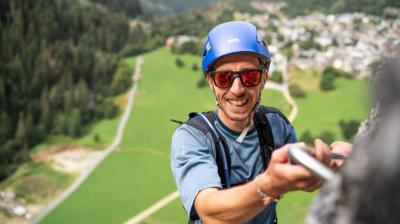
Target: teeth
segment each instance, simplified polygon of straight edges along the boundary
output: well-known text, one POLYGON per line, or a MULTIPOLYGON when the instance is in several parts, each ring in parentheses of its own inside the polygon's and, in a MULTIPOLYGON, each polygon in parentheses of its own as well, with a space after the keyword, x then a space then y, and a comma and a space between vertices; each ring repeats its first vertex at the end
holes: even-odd
POLYGON ((229 100, 230 103, 234 106, 243 106, 246 102, 246 100, 229 100))

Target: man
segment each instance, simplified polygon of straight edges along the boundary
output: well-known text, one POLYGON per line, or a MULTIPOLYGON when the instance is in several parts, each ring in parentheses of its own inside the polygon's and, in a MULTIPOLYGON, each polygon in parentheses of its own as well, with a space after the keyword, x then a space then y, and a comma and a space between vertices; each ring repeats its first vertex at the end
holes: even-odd
MULTIPOLYGON (((209 32, 203 55, 202 67, 209 85, 215 96, 218 109, 212 113, 215 122, 211 122, 218 133, 224 139, 229 150, 227 153, 230 158, 230 172, 224 172, 227 183, 223 184, 216 159, 218 153, 211 133, 202 131, 186 123, 180 126, 173 135, 171 149, 171 165, 184 207, 192 222, 197 223, 276 223, 276 202, 284 192, 297 190, 312 191, 320 187, 321 181, 317 179, 303 167, 290 164, 288 157, 288 146, 282 146, 288 143, 295 143, 296 137, 294 129, 277 111, 265 114, 272 130, 274 146, 275 150, 269 160, 264 164, 260 147, 259 134, 254 125, 254 115, 259 107, 261 92, 268 77, 268 72, 270 61, 270 54, 264 41, 257 31, 255 26, 246 22, 234 21, 221 24, 209 32)), ((321 140, 315 140, 316 148, 315 155, 318 160, 329 163, 329 149, 321 140)))

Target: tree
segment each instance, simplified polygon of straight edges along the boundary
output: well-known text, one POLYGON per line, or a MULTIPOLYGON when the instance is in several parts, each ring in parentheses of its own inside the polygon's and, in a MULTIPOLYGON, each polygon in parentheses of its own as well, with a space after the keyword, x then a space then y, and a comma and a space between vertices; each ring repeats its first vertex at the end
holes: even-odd
POLYGON ((25 117, 24 112, 20 112, 19 114, 18 123, 15 135, 16 144, 21 147, 27 143, 27 133, 25 121, 25 117))
POLYGON ((193 71, 198 71, 199 69, 199 67, 197 63, 193 63, 192 68, 193 71))
POLYGON ((332 132, 328 131, 324 131, 319 135, 321 136, 319 136, 321 140, 322 140, 329 145, 331 143, 335 140, 335 136, 332 132))
POLYGON ((277 70, 274 70, 271 74, 268 79, 271 81, 277 82, 278 83, 282 83, 283 81, 283 79, 282 72, 277 70))
MULTIPOLYGON (((0 106, 5 106, 6 96, 6 91, 4 81, 2 76, 4 75, 0 73, 0 106)), ((0 67, 1 69, 1 64, 0 67)))
POLYGON ((325 75, 329 74, 332 75, 336 78, 338 77, 342 77, 348 79, 353 79, 354 77, 355 76, 351 74, 342 70, 334 68, 335 67, 329 66, 323 70, 322 74, 325 75))
POLYGON ((94 142, 96 143, 100 143, 101 140, 100 135, 96 133, 93 138, 94 142))
POLYGON ((320 83, 320 89, 323 91, 330 91, 335 89, 335 85, 334 80, 335 82, 335 78, 334 74, 330 73, 325 73, 327 74, 323 74, 320 83))
POLYGON ((313 140, 314 138, 312 136, 310 131, 309 130, 305 130, 302 134, 300 138, 300 141, 304 142, 309 145, 312 145, 313 144, 313 140))
POLYGON ((114 105, 113 101, 108 99, 103 104, 103 117, 105 117, 109 119, 111 119, 117 116, 119 111, 118 107, 114 105))
POLYGON ((291 84, 289 87, 289 91, 292 96, 297 97, 303 98, 306 97, 306 92, 297 84, 291 84))
POLYGON ((6 142, 6 140, 10 138, 10 135, 12 135, 11 130, 12 130, 11 125, 10 119, 8 115, 8 114, 3 111, 0 111, 0 147, 1 149, 1 145, 6 142))
POLYGON ((339 126, 340 126, 343 137, 347 140, 351 140, 356 133, 357 133, 358 129, 359 125, 360 127, 360 122, 356 120, 350 120, 346 122, 347 121, 341 120, 340 119, 339 126))
POLYGON ((78 137, 80 135, 81 131, 81 126, 82 126, 81 122, 81 118, 80 111, 77 109, 73 109, 70 115, 67 119, 68 120, 67 125, 67 134, 74 137, 78 137))
POLYGON ((206 87, 208 83, 207 84, 207 80, 204 75, 201 75, 201 76, 197 83, 197 88, 201 88, 206 87))
POLYGON ((66 134, 68 130, 67 126, 67 122, 65 117, 64 115, 60 113, 55 117, 53 127, 53 133, 58 134, 66 134))
POLYGON ((131 74, 131 70, 126 66, 120 66, 116 71, 114 78, 111 84, 111 86, 114 95, 120 94, 127 90, 131 85, 132 83, 131 74))
POLYGON ((184 63, 180 58, 176 58, 175 61, 176 66, 179 67, 184 67, 185 64, 184 63))
POLYGON ((48 97, 48 93, 47 88, 44 88, 42 91, 40 102, 41 106, 40 112, 40 123, 44 125, 44 126, 47 131, 50 127, 52 119, 50 111, 50 106, 48 97))
POLYGON ((45 126, 42 124, 37 124, 39 125, 35 126, 31 135, 32 135, 32 144, 36 144, 36 143, 40 142, 45 139, 47 132, 45 126))

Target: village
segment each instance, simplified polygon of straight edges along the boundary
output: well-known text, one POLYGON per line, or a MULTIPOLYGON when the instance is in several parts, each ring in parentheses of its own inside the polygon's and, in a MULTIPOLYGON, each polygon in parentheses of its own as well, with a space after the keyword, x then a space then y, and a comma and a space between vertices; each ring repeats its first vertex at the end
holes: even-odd
MULTIPOLYGON (((261 35, 265 38, 272 56, 272 60, 271 71, 286 69, 281 66, 283 60, 288 60, 287 66, 291 67, 295 67, 302 70, 309 68, 323 68, 330 66, 342 70, 359 78, 368 77, 372 74, 374 64, 378 63, 382 56, 387 56, 397 48, 399 48, 400 42, 400 20, 395 18, 391 19, 390 15, 399 15, 400 9, 391 8, 387 9, 387 14, 389 18, 385 18, 359 13, 351 13, 332 15, 327 15, 315 13, 309 15, 296 17, 292 19, 287 18, 282 14, 281 9, 286 6, 282 3, 269 3, 257 1, 253 3, 255 7, 264 11, 266 13, 253 15, 237 12, 234 16, 236 20, 243 20, 248 21, 256 25, 260 30, 261 35)), ((188 42, 198 41, 200 38, 184 35, 175 37, 171 37, 167 40, 166 45, 170 46, 174 44, 181 45, 188 42)))
MULTIPOLYGON (((370 76, 372 73, 371 65, 380 60, 381 57, 400 45, 400 20, 396 19, 384 19, 376 16, 368 15, 361 13, 353 13, 333 15, 314 14, 288 19, 283 16, 277 16, 285 5, 281 3, 272 3, 258 2, 256 7, 264 9, 269 13, 262 15, 243 15, 244 18, 262 28, 266 37, 270 36, 269 48, 273 58, 281 59, 284 55, 283 48, 291 48, 291 55, 285 55, 289 60, 289 66, 295 66, 300 69, 313 68, 323 68, 329 66, 339 69, 359 77, 370 76), (276 32, 271 32, 271 27, 273 27, 272 31, 276 28, 276 32)), ((392 8, 388 8, 386 14, 391 15, 398 15, 400 10, 392 8)), ((271 61, 275 67, 279 61, 271 61)))

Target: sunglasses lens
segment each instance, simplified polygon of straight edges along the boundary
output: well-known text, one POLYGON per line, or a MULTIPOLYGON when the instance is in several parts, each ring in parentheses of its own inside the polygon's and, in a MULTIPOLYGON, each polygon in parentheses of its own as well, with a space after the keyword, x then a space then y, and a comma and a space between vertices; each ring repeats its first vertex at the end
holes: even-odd
POLYGON ((244 86, 247 87, 254 87, 258 85, 259 85, 261 78, 261 72, 258 70, 245 70, 247 71, 242 71, 241 75, 241 79, 244 86))
POLYGON ((214 81, 217 87, 222 88, 229 88, 232 84, 232 80, 233 72, 229 71, 222 71, 220 72, 216 72, 214 77, 214 81))
MULTIPOLYGON (((240 74, 240 78, 243 85, 243 86, 248 87, 254 87, 258 85, 259 85, 261 78, 261 74, 260 70, 252 69, 251 70, 247 70, 239 72, 240 74)), ((230 88, 232 85, 234 81, 234 77, 236 77, 235 72, 231 71, 219 71, 214 73, 214 81, 216 86, 220 88, 230 88)))

